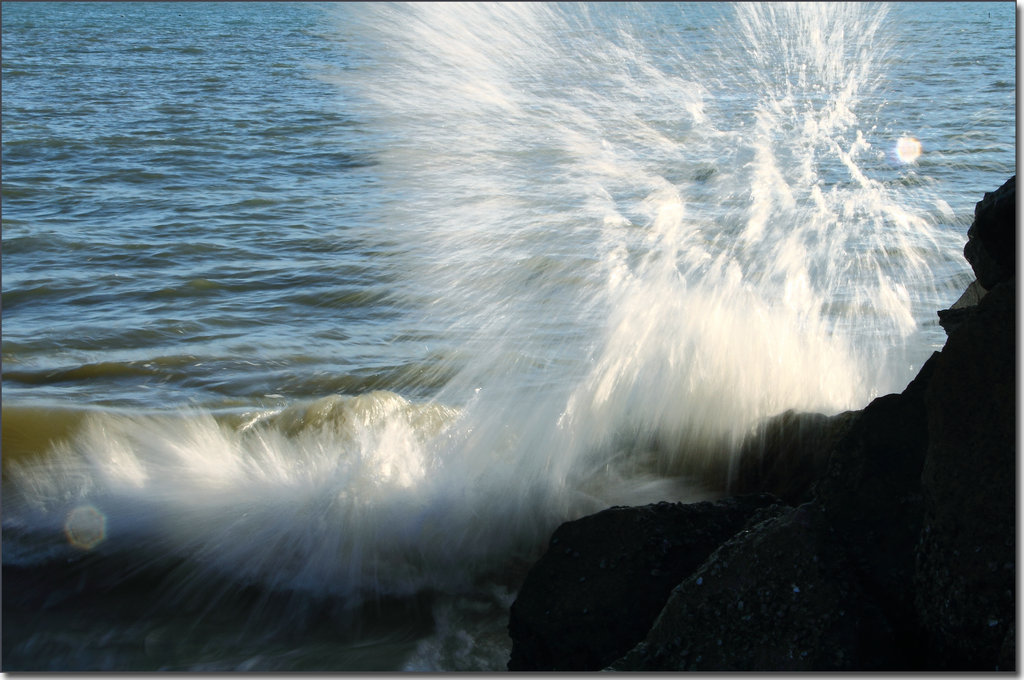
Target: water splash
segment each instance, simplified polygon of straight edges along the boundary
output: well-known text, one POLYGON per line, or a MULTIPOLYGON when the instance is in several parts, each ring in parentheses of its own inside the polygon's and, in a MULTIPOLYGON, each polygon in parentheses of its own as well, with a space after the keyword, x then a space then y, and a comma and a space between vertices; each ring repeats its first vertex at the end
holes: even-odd
POLYGON ((832 412, 861 405, 877 394, 901 388, 912 375, 923 319, 933 315, 930 265, 958 247, 919 213, 921 196, 894 184, 870 138, 878 136, 886 47, 885 6, 808 4, 758 5, 742 3, 724 13, 691 6, 637 9, 662 13, 642 24, 663 26, 676 46, 653 55, 638 26, 603 13, 599 7, 415 5, 360 8, 342 23, 374 45, 372 66, 341 81, 371 124, 386 128, 390 145, 380 156, 400 210, 380 216, 384 228, 407 230, 423 248, 412 276, 433 301, 428 318, 441 318, 462 344, 444 401, 482 403, 469 417, 475 431, 522 422, 523 465, 569 473, 593 452, 611 447, 624 432, 671 442, 665 455, 678 459, 731 449, 758 419, 791 407, 832 412), (540 390, 543 414, 523 412, 540 390))
POLYGON ((339 4, 337 37, 352 51, 353 68, 337 77, 338 87, 379 157, 379 229, 407 249, 395 266, 396 298, 415 313, 409 331, 436 345, 439 375, 453 375, 428 403, 415 404, 393 392, 327 399, 228 425, 202 413, 182 419, 96 416, 66 448, 20 474, 21 504, 4 533, 49 530, 59 538, 69 509, 89 503, 107 518, 101 553, 172 555, 194 565, 193 586, 210 573, 272 589, 333 594, 354 602, 365 595, 410 594, 425 588, 457 590, 535 550, 557 522, 613 504, 705 498, 701 474, 724 461, 757 420, 790 408, 829 411, 860 407, 875 393, 902 387, 910 376, 903 352, 928 356, 918 337, 934 262, 959 249, 918 214, 919 202, 875 153, 885 48, 884 7, 861 5, 739 5, 726 11, 686 5, 639 5, 632 11, 658 14, 632 22, 598 4, 339 4))

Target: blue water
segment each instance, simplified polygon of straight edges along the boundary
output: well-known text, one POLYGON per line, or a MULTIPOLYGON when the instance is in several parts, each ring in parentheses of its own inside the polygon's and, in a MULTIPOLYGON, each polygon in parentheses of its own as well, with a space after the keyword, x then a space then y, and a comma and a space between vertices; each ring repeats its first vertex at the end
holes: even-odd
MULTIPOLYGON (((1016 12, 1014 3, 829 4, 670 3, 481 5, 250 3, 3 3, 2 117, 4 565, 74 564, 114 575, 118 603, 153 589, 168 606, 141 617, 75 596, 30 626, 13 604, 4 611, 26 626, 16 635, 5 625, 4 668, 343 669, 501 669, 507 654, 506 611, 523 572, 557 522, 613 504, 709 498, 701 472, 731 451, 757 420, 791 408, 837 413, 903 387, 945 338, 934 311, 949 306, 974 277, 961 253, 976 202, 1015 173, 1016 12), (102 540, 88 549, 68 544, 70 518, 79 507, 104 519, 102 540), (273 622, 279 606, 319 638, 295 641, 273 622), (391 597, 383 615, 358 608, 391 597), (143 588, 127 575, 155 571, 143 588)), ((57 576, 33 587, 63 592, 57 576)))
POLYGON ((92 403, 165 404, 195 400, 324 394, 361 388, 365 375, 402 365, 402 348, 381 352, 397 314, 386 301, 395 276, 379 262, 397 247, 375 231, 365 212, 375 202, 372 146, 333 88, 316 78, 349 62, 341 46, 322 36, 327 20, 324 7, 303 5, 245 6, 154 4, 63 4, 31 6, 15 3, 6 9, 4 25, 4 359, 9 399, 46 396, 92 403))

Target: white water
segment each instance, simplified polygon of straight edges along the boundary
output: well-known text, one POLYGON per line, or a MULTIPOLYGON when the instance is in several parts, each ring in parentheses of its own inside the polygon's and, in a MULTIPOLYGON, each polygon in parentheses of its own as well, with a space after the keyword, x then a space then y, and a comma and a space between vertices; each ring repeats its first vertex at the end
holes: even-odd
POLYGON ((60 550, 65 518, 74 507, 93 506, 107 518, 105 550, 181 556, 196 566, 196 584, 209 572, 268 587, 344 596, 408 594, 430 587, 456 592, 519 556, 529 556, 559 522, 612 504, 705 498, 699 472, 731 451, 758 420, 790 408, 831 412, 861 407, 878 394, 901 389, 939 341, 919 326, 957 293, 934 288, 935 272, 959 254, 961 235, 944 233, 921 215, 943 203, 897 181, 900 170, 876 143, 886 42, 884 6, 739 4, 732 19, 701 15, 702 33, 679 35, 664 27, 677 47, 652 55, 645 45, 651 20, 611 23, 599 6, 443 4, 337 6, 337 34, 360 56, 355 70, 336 76, 345 103, 379 133, 380 229, 409 245, 396 295, 421 314, 417 329, 458 348, 438 359, 437 372, 456 376, 427 403, 410 403, 396 391, 337 397, 233 421, 201 413, 174 417, 96 415, 78 437, 36 467, 13 471, 22 503, 6 515, 12 526, 50 535, 37 549, 60 550))

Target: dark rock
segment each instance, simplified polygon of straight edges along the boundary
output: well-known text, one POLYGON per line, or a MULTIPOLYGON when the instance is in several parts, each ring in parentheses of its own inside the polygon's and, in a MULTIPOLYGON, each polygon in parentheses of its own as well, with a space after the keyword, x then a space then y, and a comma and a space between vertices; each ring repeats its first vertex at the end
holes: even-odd
POLYGON ((616 507, 560 526, 553 535, 548 550, 529 572, 511 610, 509 631, 513 644, 508 670, 596 670, 604 667, 641 641, 667 600, 671 589, 703 562, 709 554, 746 524, 756 510, 779 501, 766 494, 693 504, 665 503, 634 508, 616 507))
POLYGON ((920 482, 928 441, 928 429, 924 395, 936 364, 938 354, 933 354, 902 393, 879 397, 858 413, 847 434, 838 444, 831 456, 827 472, 815 487, 816 498, 824 509, 830 525, 844 538, 844 548, 866 592, 877 601, 892 624, 895 642, 912 658, 923 645, 916 621, 912 585, 915 566, 914 545, 921 529, 923 511, 920 482))
POLYGON ((976 204, 975 218, 968 232, 968 241, 963 249, 965 257, 974 269, 977 279, 969 285, 960 298, 948 309, 938 311, 940 324, 948 334, 973 314, 976 306, 989 290, 999 283, 1015 278, 1016 262, 1016 234, 1015 175, 995 191, 984 195, 983 200, 976 204))
MULTIPOLYGON (((611 666, 617 670, 904 670, 929 666, 913 607, 914 545, 922 524, 920 477, 927 446, 927 426, 924 396, 936 362, 934 354, 903 393, 877 398, 862 411, 842 414, 831 421, 834 443, 826 471, 814 487, 815 500, 750 530, 738 533, 677 588, 644 642, 611 666)), ((801 420, 821 428, 829 419, 798 414, 783 414, 775 425, 790 424, 793 433, 801 420)))
POLYGON ((772 671, 886 669, 890 658, 879 650, 890 648, 886 619, 851 576, 841 545, 842 537, 833 534, 820 508, 810 502, 798 508, 779 506, 775 516, 738 534, 711 555, 705 563, 677 587, 644 642, 609 667, 613 670, 628 671, 772 671))
POLYGON ((948 309, 938 311, 939 322, 948 335, 955 328, 968 318, 975 310, 977 305, 987 292, 975 279, 965 290, 959 299, 948 309))
POLYGON ((938 311, 939 323, 942 328, 946 331, 947 335, 971 316, 974 311, 974 307, 967 306, 967 307, 951 308, 938 311))
POLYGON ((1015 671, 1017 667, 1016 663, 1015 650, 1016 636, 1015 632, 1016 628, 1015 621, 1011 621, 1007 627, 1006 632, 996 668, 996 670, 1009 671, 1015 671))
POLYGON ((994 192, 984 194, 983 200, 976 204, 974 221, 968 231, 968 241, 964 248, 964 256, 974 269, 978 282, 989 291, 997 284, 1015 277, 1016 237, 1015 175, 994 192))
POLYGON ((736 470, 729 481, 727 489, 730 493, 743 494, 762 492, 771 493, 794 505, 810 500, 812 484, 824 473, 830 453, 855 420, 856 412, 847 412, 832 416, 816 413, 804 413, 790 410, 761 423, 752 434, 745 439, 737 456, 736 470))
POLYGON ((947 667, 955 669, 995 669, 1005 641, 1015 619, 1016 418, 1015 291, 1013 281, 997 285, 983 298, 969 321, 953 331, 940 355, 926 395, 929 437, 923 476, 924 526, 917 549, 916 600, 922 623, 947 667))

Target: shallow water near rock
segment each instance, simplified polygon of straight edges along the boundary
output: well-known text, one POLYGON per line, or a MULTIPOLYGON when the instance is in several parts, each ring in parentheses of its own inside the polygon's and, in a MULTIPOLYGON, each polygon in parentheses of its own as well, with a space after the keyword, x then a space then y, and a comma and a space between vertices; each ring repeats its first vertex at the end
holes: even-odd
POLYGON ((976 200, 1015 172, 1015 16, 1010 3, 499 5, 14 3, 3 7, 3 529, 5 670, 502 670, 509 657, 508 608, 528 568, 559 523, 617 504, 705 500, 721 494, 707 482, 760 420, 792 409, 834 414, 903 388, 945 337, 937 319, 973 278, 961 252, 976 200))

